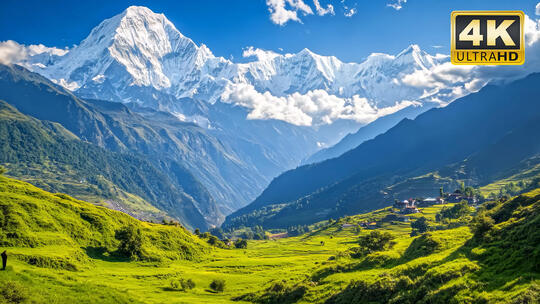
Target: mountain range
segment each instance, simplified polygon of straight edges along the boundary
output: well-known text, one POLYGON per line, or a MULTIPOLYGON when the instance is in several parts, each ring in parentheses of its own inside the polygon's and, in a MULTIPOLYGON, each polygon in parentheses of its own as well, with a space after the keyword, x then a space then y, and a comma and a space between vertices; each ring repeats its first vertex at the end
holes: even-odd
MULTIPOLYGON (((445 105, 456 98, 476 91, 488 81, 475 74, 437 81, 445 85, 427 88, 417 83, 416 75, 446 69, 450 59, 445 55, 431 55, 412 44, 397 55, 374 53, 360 63, 345 63, 335 57, 318 55, 307 49, 291 54, 282 54, 248 47, 243 52, 248 62, 240 63, 214 55, 207 46, 195 42, 181 33, 163 14, 158 14, 145 7, 131 6, 121 13, 100 23, 80 44, 69 49, 52 48, 41 45, 22 46, 12 41, 6 43, 19 48, 19 55, 10 64, 0 67, 0 97, 21 113, 44 122, 58 123, 81 141, 90 143, 109 152, 143 157, 177 189, 189 196, 206 223, 199 228, 219 225, 227 215, 255 200, 276 176, 301 164, 315 163, 336 157, 388 130, 404 118, 412 118, 431 108, 445 105)), ((147 197, 144 204, 157 206, 156 197, 147 197)), ((125 197, 133 194, 128 191, 124 196, 122 208, 129 207, 125 197)), ((176 219, 187 220, 162 209, 176 219)))
POLYGON ((488 85, 478 92, 459 99, 445 107, 431 109, 412 120, 406 118, 384 133, 335 158, 318 163, 302 166, 284 173, 272 181, 269 186, 254 202, 230 215, 224 223, 225 227, 253 226, 258 225, 268 228, 285 228, 292 225, 309 224, 327 219, 350 215, 390 205, 397 199, 405 197, 436 196, 441 186, 456 185, 458 181, 465 181, 468 185, 479 186, 507 177, 536 165, 540 160, 540 145, 537 134, 540 129, 540 105, 538 101, 540 74, 533 74, 525 78, 503 86, 488 85), (395 196, 395 189, 405 189, 395 196))

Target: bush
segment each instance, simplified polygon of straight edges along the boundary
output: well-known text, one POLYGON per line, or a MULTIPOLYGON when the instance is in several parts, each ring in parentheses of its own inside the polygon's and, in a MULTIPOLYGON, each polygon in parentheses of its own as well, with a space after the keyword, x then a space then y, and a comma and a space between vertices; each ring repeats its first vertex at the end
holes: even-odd
POLYGON ((413 231, 411 232, 411 236, 414 236, 420 233, 422 233, 426 232, 429 228, 429 227, 427 223, 427 219, 425 217, 421 217, 417 220, 411 223, 411 228, 413 228, 413 231))
MULTIPOLYGON (((4 282, 0 285, 0 300, 5 300, 6 303, 20 303, 24 302, 27 298, 27 293, 25 288, 17 282, 8 281, 4 282)), ((0 301, 0 302, 4 303, 4 301, 0 301)))
POLYGON ((182 278, 178 280, 172 280, 170 283, 172 289, 184 291, 193 289, 196 285, 194 281, 192 279, 188 279, 186 280, 182 278))
POLYGON ((211 235, 208 240, 207 243, 214 246, 218 245, 218 244, 220 241, 216 236, 212 235, 211 235))
POLYGON ((359 240, 359 253, 368 254, 377 251, 381 251, 389 247, 390 247, 395 243, 391 242, 394 238, 392 234, 388 232, 373 231, 368 234, 360 237, 359 240))
POLYGON ((239 296, 232 299, 234 301, 243 301, 255 303, 268 304, 290 304, 298 302, 305 294, 309 287, 302 283, 297 284, 293 286, 287 285, 284 280, 283 282, 278 282, 273 284, 262 293, 250 293, 239 296))
POLYGON ((412 259, 428 255, 433 253, 441 246, 433 237, 430 233, 426 233, 421 236, 413 240, 409 246, 404 253, 404 257, 407 259, 412 259))
POLYGON ((131 226, 126 226, 119 230, 115 234, 115 238, 121 242, 118 248, 118 253, 124 256, 131 258, 142 258, 142 248, 143 238, 142 233, 140 229, 130 225, 131 226))
POLYGON ((236 248, 241 249, 246 249, 247 247, 247 241, 243 239, 238 239, 234 244, 236 248))
POLYGON ((473 233, 475 238, 481 239, 492 229, 495 224, 495 221, 490 217, 484 214, 479 214, 472 220, 469 227, 473 233))
POLYGON ((216 292, 223 292, 225 288, 225 281, 221 279, 216 279, 212 281, 209 286, 210 288, 211 289, 216 292))
POLYGON ((2 175, 7 172, 6 168, 2 166, 0 166, 0 175, 2 175))
POLYGON ((452 206, 454 207, 447 208, 449 207, 443 207, 441 211, 436 215, 436 221, 440 221, 446 218, 447 219, 458 219, 467 216, 471 211, 471 209, 466 201, 462 201, 452 206))

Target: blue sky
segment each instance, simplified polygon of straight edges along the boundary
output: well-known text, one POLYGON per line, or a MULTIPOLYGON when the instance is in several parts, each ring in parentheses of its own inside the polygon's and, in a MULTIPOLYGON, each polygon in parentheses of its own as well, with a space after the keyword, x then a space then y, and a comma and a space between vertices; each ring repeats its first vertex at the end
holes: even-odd
POLYGON ((241 57, 242 49, 248 46, 281 52, 296 52, 306 47, 319 54, 334 55, 344 61, 360 61, 372 52, 396 53, 413 43, 431 53, 449 53, 450 15, 451 10, 521 10, 534 17, 537 1, 525 1, 491 0, 486 1, 464 0, 445 1, 437 0, 410 0, 400 3, 395 0, 318 0, 323 8, 333 4, 334 14, 318 15, 313 0, 304 0, 314 13, 305 16, 301 11, 296 12, 300 22, 290 20, 281 26, 272 22, 267 0, 244 0, 150 1, 82 1, 4 0, 0 6, 0 41, 13 40, 25 44, 43 43, 48 46, 64 47, 77 44, 89 34, 90 30, 103 20, 121 12, 130 5, 147 6, 155 12, 164 13, 181 32, 199 44, 204 42, 216 55, 237 60, 241 57), (352 9, 357 13, 350 17, 343 16, 352 9), (401 9, 397 10, 387 4, 401 5, 401 9))

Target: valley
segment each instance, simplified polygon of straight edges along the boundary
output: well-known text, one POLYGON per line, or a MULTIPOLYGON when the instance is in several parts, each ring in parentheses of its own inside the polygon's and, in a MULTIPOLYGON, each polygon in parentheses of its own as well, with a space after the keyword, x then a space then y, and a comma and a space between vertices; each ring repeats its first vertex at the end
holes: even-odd
MULTIPOLYGON (((148 7, 131 5, 130 1, 48 2, 0 3, 0 20, 9 26, 0 26, 0 87, 0 250, 3 266, 0 272, 0 303, 94 303, 417 304, 539 304, 540 293, 540 2, 514 14, 511 37, 521 35, 521 50, 528 58, 521 66, 455 65, 445 41, 439 41, 454 2, 389 0, 385 3, 305 0, 229 1, 148 1, 148 7), (430 9, 429 32, 417 27, 423 20, 411 13, 417 4, 430 9)), ((496 9, 509 4, 494 0, 483 4, 496 9)))
POLYGON ((457 301, 476 302, 482 300, 497 303, 513 300, 517 303, 531 303, 524 299, 538 297, 538 250, 531 244, 539 244, 538 225, 540 205, 540 188, 504 202, 485 203, 482 213, 494 219, 491 227, 480 230, 473 225, 480 218, 471 209, 464 217, 437 223, 435 215, 452 204, 421 208, 421 213, 410 215, 410 222, 384 221, 390 213, 389 208, 317 224, 308 233, 295 237, 248 242, 245 249, 212 246, 204 239, 191 234, 179 226, 162 225, 139 222, 124 215, 58 194, 53 195, 21 182, 0 176, 0 190, 2 221, 1 249, 9 253, 8 268, 0 273, 3 284, 0 297, 20 303, 78 302, 83 303, 248 303, 363 303, 368 300, 383 303, 395 299, 436 302, 457 301), (134 260, 118 255, 113 231, 127 224, 139 227, 143 233, 142 255, 134 260), (362 238, 375 232, 391 235, 390 245, 365 253, 357 250, 362 238), (424 216, 431 231, 411 238, 411 223, 424 216), (180 290, 171 282, 190 279, 196 284, 193 289, 180 290), (208 286, 215 279, 225 280, 224 292, 213 292, 208 286), (365 220, 379 223, 376 229, 356 228, 365 220), (408 287, 403 291, 395 291, 393 283, 408 287), (519 252, 519 259, 503 262, 506 256, 515 256, 519 252), (511 238, 513 245, 504 249, 500 246, 511 238), (365 288, 364 292, 356 293, 356 288, 365 288), (366 286, 354 282, 372 282, 366 286))

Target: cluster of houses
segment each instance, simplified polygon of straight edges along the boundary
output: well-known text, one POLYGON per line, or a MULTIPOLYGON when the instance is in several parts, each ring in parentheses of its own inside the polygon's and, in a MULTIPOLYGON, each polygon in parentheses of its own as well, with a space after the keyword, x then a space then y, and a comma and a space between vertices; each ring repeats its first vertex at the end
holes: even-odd
POLYGON ((396 201, 393 206, 395 208, 400 210, 399 213, 404 214, 411 214, 420 212, 419 207, 428 207, 436 204, 453 203, 457 203, 462 201, 466 201, 470 205, 474 205, 480 202, 477 198, 473 196, 468 196, 463 193, 459 190, 457 190, 451 193, 444 194, 444 197, 429 198, 419 199, 407 199, 400 201, 396 201))
POLYGON ((426 207, 437 204, 444 204, 444 199, 440 197, 435 198, 417 199, 407 199, 400 201, 396 201, 393 206, 395 208, 400 210, 399 213, 404 214, 408 214, 419 213, 420 211, 417 207, 426 207))
POLYGON ((468 202, 469 205, 474 205, 480 202, 478 200, 476 197, 472 196, 468 196, 462 193, 458 190, 455 191, 455 192, 448 194, 445 195, 445 198, 448 203, 456 203, 460 202, 464 200, 468 202))
MULTIPOLYGON (((479 203, 478 199, 473 196, 467 196, 459 190, 452 193, 444 193, 442 197, 415 199, 410 198, 400 201, 396 200, 392 207, 400 211, 388 215, 382 219, 382 222, 389 222, 393 221, 408 222, 410 217, 404 215, 417 213, 421 212, 419 208, 432 206, 432 205, 448 203, 457 203, 465 200, 470 205, 474 205, 479 203)), ((359 227, 366 229, 376 229, 380 227, 380 223, 368 221, 359 223, 359 227)), ((345 228, 357 226, 357 225, 346 223, 341 228, 345 228)))

